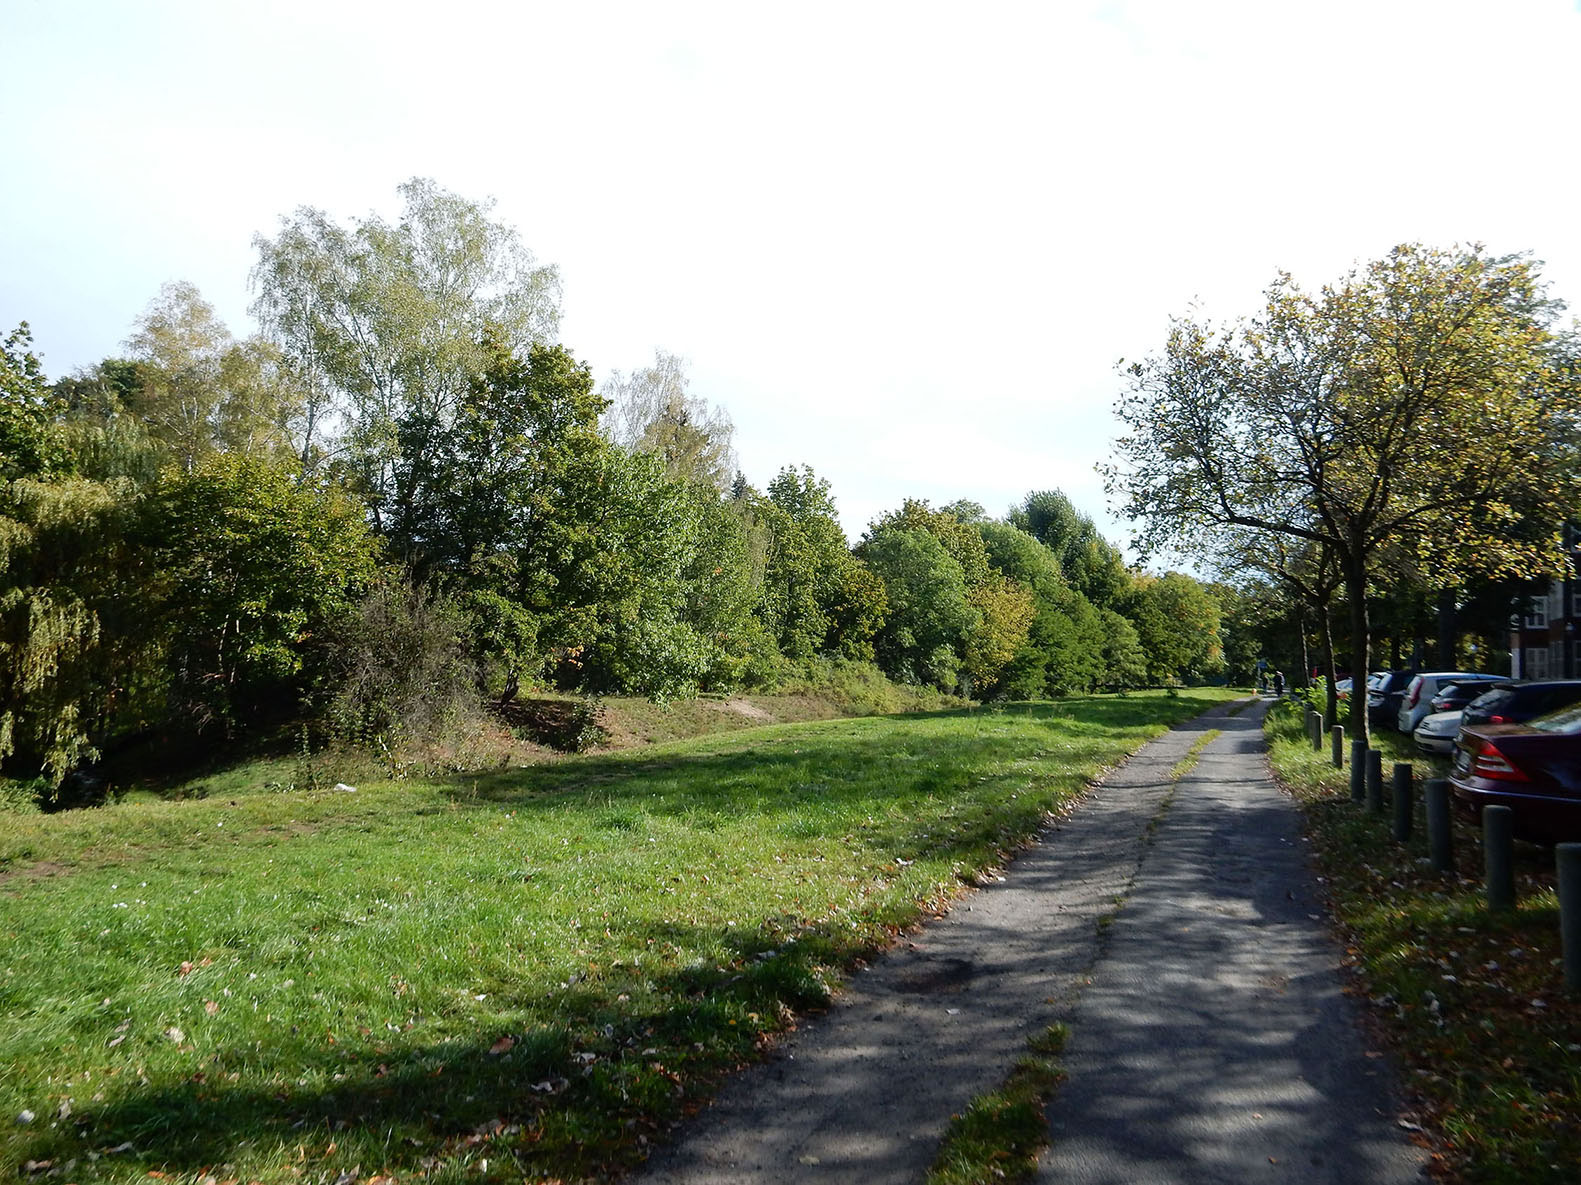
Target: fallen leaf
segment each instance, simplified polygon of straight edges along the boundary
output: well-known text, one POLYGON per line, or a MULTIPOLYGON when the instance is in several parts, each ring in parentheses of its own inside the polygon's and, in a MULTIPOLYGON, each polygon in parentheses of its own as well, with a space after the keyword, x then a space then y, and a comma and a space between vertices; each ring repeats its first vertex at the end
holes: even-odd
POLYGON ((219 1010, 219 1006, 217 1002, 213 1000, 209 1000, 204 1003, 205 1012, 211 1017, 217 1014, 219 1010))
POLYGON ((188 975, 194 970, 195 964, 190 961, 185 961, 180 964, 178 971, 178 977, 184 977, 188 975))
POLYGON ((498 1056, 510 1050, 515 1045, 515 1039, 510 1036, 505 1036, 497 1040, 488 1051, 490 1056, 498 1056))
POLYGON ((173 1042, 178 1044, 185 1040, 185 1033, 178 1027, 172 1026, 165 1031, 164 1035, 173 1042))

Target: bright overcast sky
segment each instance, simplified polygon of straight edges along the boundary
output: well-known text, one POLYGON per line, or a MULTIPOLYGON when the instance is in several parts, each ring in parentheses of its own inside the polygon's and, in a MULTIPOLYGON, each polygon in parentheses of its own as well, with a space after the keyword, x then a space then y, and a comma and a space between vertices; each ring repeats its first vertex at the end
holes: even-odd
POLYGON ((600 376, 644 366, 658 347, 689 359, 693 391, 729 410, 747 477, 761 489, 784 464, 807 464, 830 479, 849 534, 906 497, 976 500, 998 515, 1030 489, 1061 488, 1120 540, 1094 469, 1114 435, 1115 362, 1159 349, 1170 318, 1196 301, 1216 319, 1246 314, 1281 267, 1312 288, 1408 239, 1535 253, 1558 295, 1581 312, 1581 177, 1573 145, 1581 106, 1581 18, 1576 0, 1333 0, 1317 5, 1250 0, 838 3, 340 3, 5 0, 0 104, 8 139, 0 198, 0 333, 27 319, 51 378, 120 352, 133 322, 167 279, 195 282, 239 337, 247 333, 252 237, 301 204, 342 217, 398 212, 397 184, 419 174, 495 209, 564 280, 563 341, 600 376))

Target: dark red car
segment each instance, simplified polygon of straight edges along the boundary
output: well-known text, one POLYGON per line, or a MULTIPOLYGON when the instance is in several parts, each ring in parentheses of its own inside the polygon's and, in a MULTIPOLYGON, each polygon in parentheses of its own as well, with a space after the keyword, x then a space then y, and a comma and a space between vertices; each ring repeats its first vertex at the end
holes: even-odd
POLYGON ((1581 841, 1581 705, 1574 705, 1521 724, 1476 724, 1463 727, 1458 738, 1450 780, 1452 792, 1459 807, 1479 818, 1482 807, 1491 804, 1511 806, 1516 837, 1547 844, 1581 841))

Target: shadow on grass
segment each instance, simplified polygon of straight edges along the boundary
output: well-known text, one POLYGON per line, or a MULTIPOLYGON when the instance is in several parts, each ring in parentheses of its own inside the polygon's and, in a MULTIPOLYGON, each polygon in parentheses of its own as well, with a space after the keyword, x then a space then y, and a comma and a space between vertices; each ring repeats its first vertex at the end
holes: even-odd
MULTIPOLYGON (((290 1166, 331 1181, 345 1171, 439 1174, 489 1158, 494 1175, 603 1176, 639 1161, 643 1146, 708 1096, 721 1075, 756 1057, 762 1035, 827 1002, 827 978, 884 946, 892 928, 916 915, 875 903, 864 911, 810 925, 766 919, 740 930, 688 926, 670 919, 626 921, 634 941, 721 952, 718 959, 679 967, 597 972, 539 998, 503 1000, 506 1030, 411 1045, 382 1044, 377 1033, 328 1046, 320 1033, 214 1049, 182 1076, 158 1075, 136 1084, 97 1084, 111 1097, 96 1103, 79 1098, 57 1127, 15 1141, 22 1160, 63 1165, 98 1152, 97 1175, 129 1178, 152 1172, 201 1172, 245 1160, 249 1171, 283 1176, 290 1166)), ((885 724, 930 721, 989 724, 998 716, 1047 724, 1060 747, 1029 753, 1025 735, 998 735, 990 728, 873 730, 872 719, 785 728, 755 738, 734 734, 712 753, 583 759, 575 763, 454 779, 440 788, 456 809, 531 810, 594 802, 608 808, 610 829, 634 828, 643 813, 685 817, 694 824, 757 813, 766 827, 796 828, 821 809, 845 815, 861 805, 863 842, 899 860, 928 856, 975 868, 996 861, 1000 848, 1035 832, 1042 819, 1043 798, 1015 794, 1036 758, 1089 764, 1094 757, 1081 738, 1102 738, 1157 721, 1159 703, 1098 698, 891 718, 885 724), (931 836, 905 805, 953 791, 963 776, 1004 778, 1001 799, 931 836), (1003 757, 1007 773, 987 769, 1003 757), (673 793, 654 793, 673 779, 673 793)), ((1169 701, 1170 715, 1183 720, 1219 702, 1183 695, 1169 701)))
POLYGON ((67 1118, 21 1143, 18 1160, 36 1165, 30 1177, 76 1162, 76 1176, 118 1177, 211 1172, 244 1160, 242 1171, 269 1176, 296 1168, 331 1180, 359 1165, 364 1174, 448 1171, 489 1158, 506 1177, 531 1173, 600 1178, 641 1161, 644 1146, 709 1097, 721 1076, 757 1057, 768 1034, 829 1002, 828 976, 883 947, 887 936, 881 927, 809 927, 777 946, 761 932, 732 936, 664 921, 637 928, 638 936, 694 948, 704 942, 723 947, 723 957, 636 980, 606 979, 568 985, 543 1000, 520 1001, 511 1021, 466 1040, 449 1039, 390 1052, 372 1038, 335 1047, 299 1035, 262 1049, 245 1045, 214 1049, 190 1076, 159 1075, 98 1104, 78 1100, 67 1118))

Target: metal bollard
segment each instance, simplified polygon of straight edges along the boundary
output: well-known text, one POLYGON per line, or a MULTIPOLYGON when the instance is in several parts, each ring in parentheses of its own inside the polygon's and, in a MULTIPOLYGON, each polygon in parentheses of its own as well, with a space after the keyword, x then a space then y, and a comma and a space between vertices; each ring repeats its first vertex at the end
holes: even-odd
POLYGON ((1499 805, 1484 806, 1482 813, 1487 905, 1490 911, 1510 911, 1516 908, 1516 898, 1513 865, 1513 813, 1510 807, 1499 805))
POLYGON ((1351 745, 1350 796, 1353 802, 1362 803, 1366 796, 1365 787, 1368 746, 1366 741, 1353 738, 1351 745))
POLYGON ((1558 879, 1558 891, 1565 988, 1572 992, 1581 992, 1581 843, 1557 844, 1555 849, 1558 879))
POLYGON ((1382 754, 1376 750, 1368 750, 1366 757, 1366 782, 1365 793, 1368 813, 1381 814, 1383 809, 1382 792, 1382 754))
POLYGON ((1448 782, 1444 779, 1429 779, 1425 786, 1426 815, 1431 862, 1434 869, 1440 872, 1449 872, 1454 868, 1452 823, 1448 782))
POLYGON ((1337 769, 1343 767, 1343 752, 1344 730, 1342 725, 1334 725, 1331 729, 1331 760, 1333 767, 1337 769))
POLYGON ((1409 840, 1412 832, 1414 803, 1413 798, 1412 768, 1411 763, 1393 763, 1392 780, 1393 828, 1392 836, 1396 842, 1404 843, 1409 840))

